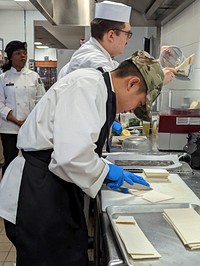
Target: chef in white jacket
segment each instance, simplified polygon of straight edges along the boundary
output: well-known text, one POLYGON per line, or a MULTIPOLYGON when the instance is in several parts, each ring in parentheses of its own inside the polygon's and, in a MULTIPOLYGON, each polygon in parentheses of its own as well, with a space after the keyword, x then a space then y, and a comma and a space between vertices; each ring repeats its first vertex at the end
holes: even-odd
MULTIPOLYGON (((90 22, 91 30, 91 35, 90 39, 77 50, 72 56, 70 60, 60 71, 58 75, 58 79, 77 69, 82 68, 95 68, 102 67, 104 71, 110 71, 116 68, 120 64, 113 58, 124 52, 125 47, 132 36, 130 21, 131 7, 123 4, 110 1, 104 1, 100 3, 96 3, 95 8, 95 18, 90 22)), ((173 78, 175 70, 171 68, 164 68, 163 70, 165 77, 164 81, 164 85, 168 84, 173 78)), ((112 126, 112 130, 118 135, 120 135, 122 131, 122 127, 121 124, 115 121, 112 126)), ((107 145, 107 151, 109 151, 109 147, 107 145)))
POLYGON ((40 78, 37 73, 25 67, 27 59, 27 46, 26 42, 16 41, 11 41, 6 45, 5 52, 7 53, 8 61, 2 66, 3 72, 0 76, 0 131, 3 148, 4 160, 4 164, 2 170, 3 175, 5 171, 10 162, 18 155, 18 150, 16 146, 17 140, 17 135, 20 127, 24 122, 31 111, 44 94, 45 90, 40 78))
POLYGON ((104 1, 100 3, 96 3, 95 8, 95 18, 91 22, 91 38, 84 44, 73 54, 71 59, 69 63, 61 69, 58 75, 58 79, 75 70, 81 68, 85 68, 89 67, 94 68, 102 67, 106 71, 110 71, 116 68, 120 64, 112 58, 122 53, 128 41, 132 37, 131 26, 129 22, 130 19, 131 7, 123 4, 109 1, 104 1))
MULTIPOLYGON (((2 66, 3 72, 0 76, 0 131, 3 149, 4 160, 4 164, 2 168, 2 175, 4 175, 5 171, 10 163, 18 154, 19 150, 16 146, 18 133, 19 129, 37 103, 46 92, 39 76, 36 72, 32 71, 25 67, 27 59, 27 46, 26 42, 16 41, 11 41, 6 46, 5 51, 7 54, 8 61, 2 66)), ((4 197, 4 195, 0 195, 2 207, 1 205, 4 221, 4 222, 7 235, 11 241, 15 242, 15 226, 12 219, 10 217, 13 210, 12 207, 16 210, 17 204, 15 196, 14 204, 9 204, 14 194, 13 190, 18 190, 20 184, 18 176, 22 176, 18 172, 22 170, 23 163, 23 159, 21 158, 16 162, 20 162, 20 167, 14 168, 14 178, 8 197, 4 197)), ((7 184, 7 178, 1 182, 9 185, 9 183, 7 184)))
POLYGON ((20 129, 17 146, 21 149, 25 162, 19 196, 16 223, 16 234, 17 266, 27 265, 32 266, 52 265, 75 266, 80 265, 84 266, 88 265, 87 252, 87 231, 83 209, 83 192, 91 197, 95 197, 105 179, 108 186, 113 189, 119 189, 126 180, 129 184, 140 183, 148 186, 147 182, 138 176, 124 170, 118 166, 106 163, 101 157, 102 148, 112 123, 117 112, 125 112, 129 110, 139 108, 142 115, 147 115, 150 110, 152 103, 160 93, 164 78, 163 73, 158 62, 148 54, 142 51, 138 51, 132 56, 120 64, 118 68, 110 73, 106 72, 102 75, 100 71, 92 69, 82 69, 74 71, 54 84, 36 106, 20 129))
MULTIPOLYGON (((90 39, 79 48, 72 56, 70 60, 60 71, 58 75, 58 79, 75 70, 81 68, 95 68, 102 67, 104 71, 110 71, 116 68, 119 64, 114 58, 114 57, 123 53, 126 46, 129 40, 132 36, 130 21, 131 7, 123 4, 110 1, 104 1, 100 3, 96 3, 95 8, 95 18, 91 21, 90 25, 91 29, 91 35, 90 39)), ((174 77, 175 69, 171 68, 164 68, 163 70, 165 77, 164 81, 164 85, 168 84, 174 77)))

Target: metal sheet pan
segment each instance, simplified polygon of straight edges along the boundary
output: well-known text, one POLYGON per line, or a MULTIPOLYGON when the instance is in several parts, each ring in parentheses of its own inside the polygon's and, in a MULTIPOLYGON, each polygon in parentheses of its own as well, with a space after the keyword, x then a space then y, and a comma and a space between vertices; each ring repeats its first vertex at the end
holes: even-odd
POLYGON ((119 152, 117 153, 113 153, 107 154, 107 155, 106 159, 112 163, 116 163, 116 161, 129 161, 129 165, 123 165, 123 169, 129 170, 133 168, 135 169, 156 168, 173 169, 181 166, 181 164, 178 159, 178 155, 170 154, 164 155, 142 154, 130 152, 119 152), (132 166, 131 164, 132 161, 132 166))
POLYGON ((170 208, 194 208, 200 215, 200 206, 192 204, 186 203, 178 204, 169 204, 147 205, 133 205, 111 206, 107 207, 106 211, 111 224, 112 230, 117 242, 125 263, 124 265, 131 266, 175 266, 173 265, 180 266, 195 266, 200 265, 200 250, 191 251, 186 248, 183 244, 178 236, 173 229, 165 220, 162 215, 163 209, 170 208), (122 242, 119 236, 115 230, 115 226, 113 220, 120 216, 124 215, 133 215, 141 229, 149 240, 161 255, 162 257, 159 259, 138 260, 134 260, 128 255, 122 242))

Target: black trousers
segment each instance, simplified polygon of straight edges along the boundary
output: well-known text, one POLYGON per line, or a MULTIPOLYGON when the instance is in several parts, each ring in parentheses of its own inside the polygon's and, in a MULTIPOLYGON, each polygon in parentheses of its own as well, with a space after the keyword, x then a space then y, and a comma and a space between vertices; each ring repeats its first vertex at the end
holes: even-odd
POLYGON ((4 219, 4 223, 6 235, 11 242, 12 242, 15 247, 16 245, 16 225, 4 219))
POLYGON ((17 134, 7 134, 1 133, 1 139, 3 148, 4 162, 2 169, 2 177, 5 172, 6 169, 12 160, 17 156, 19 151, 16 146, 17 142, 17 134))
POLYGON ((88 243, 88 235, 83 211, 84 201, 84 196, 82 190, 74 184, 66 182, 58 177, 48 170, 51 152, 45 151, 39 152, 22 152, 26 160, 24 168, 19 197, 16 225, 16 238, 17 260, 17 266, 84 266, 88 265, 87 247, 88 243))

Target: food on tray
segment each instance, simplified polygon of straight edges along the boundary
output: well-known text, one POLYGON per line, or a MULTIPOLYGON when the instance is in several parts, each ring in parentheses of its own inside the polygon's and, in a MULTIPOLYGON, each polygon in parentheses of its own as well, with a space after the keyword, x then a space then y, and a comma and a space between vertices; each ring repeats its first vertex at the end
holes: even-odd
POLYGON ((165 218, 167 222, 171 225, 179 236, 183 243, 185 245, 191 249, 191 250, 200 249, 200 215, 192 208, 176 208, 172 209, 164 209, 163 217, 165 218))
POLYGON ((129 127, 138 126, 140 125, 140 120, 139 120, 136 118, 130 118, 129 121, 129 127))
POLYGON ((176 71, 175 75, 178 76, 183 76, 188 77, 190 73, 192 64, 193 64, 193 62, 195 54, 190 55, 188 58, 187 58, 179 65, 175 67, 176 71))
POLYGON ((129 130, 125 129, 123 129, 121 135, 122 136, 131 136, 131 134, 129 130))
POLYGON ((164 178, 168 178, 169 174, 169 172, 167 170, 163 169, 144 169, 144 172, 147 178, 152 178, 157 177, 164 178))
POLYGON ((116 219, 116 223, 131 224, 135 224, 135 220, 134 220, 133 216, 120 216, 116 219))
POLYGON ((138 225, 133 216, 132 215, 131 221, 134 221, 134 223, 122 223, 122 222, 124 218, 124 221, 130 220, 130 216, 126 217, 127 216, 119 216, 117 220, 114 220, 116 227, 116 229, 125 247, 128 254, 134 259, 143 259, 156 258, 160 258, 161 256, 147 238, 143 232, 138 225), (118 223, 118 220, 120 220, 120 223, 118 223))
POLYGON ((169 181, 168 176, 169 178, 169 172, 165 169, 146 169, 142 170, 144 171, 145 178, 150 182, 164 182, 169 181))
POLYGON ((199 100, 197 101, 193 101, 190 106, 189 109, 200 109, 200 101, 199 100))
POLYGON ((169 200, 175 198, 171 196, 163 193, 158 192, 158 191, 153 190, 151 191, 150 191, 146 193, 142 196, 142 198, 152 203, 153 203, 169 200))

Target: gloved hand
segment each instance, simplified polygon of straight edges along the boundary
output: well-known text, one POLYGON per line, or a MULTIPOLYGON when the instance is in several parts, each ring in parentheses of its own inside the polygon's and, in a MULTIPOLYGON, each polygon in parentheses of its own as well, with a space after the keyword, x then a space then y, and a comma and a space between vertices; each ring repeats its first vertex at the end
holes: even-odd
POLYGON ((122 125, 116 121, 114 121, 112 125, 112 131, 116 133, 117 135, 121 135, 122 129, 122 125))
POLYGON ((124 181, 125 181, 131 185, 135 184, 133 183, 138 183, 143 185, 150 186, 143 178, 130 172, 122 170, 124 169, 120 167, 113 164, 108 164, 109 168, 109 171, 106 177, 107 185, 109 187, 112 189, 118 189, 123 185, 124 181))

